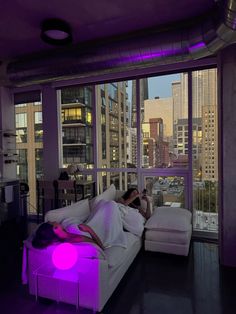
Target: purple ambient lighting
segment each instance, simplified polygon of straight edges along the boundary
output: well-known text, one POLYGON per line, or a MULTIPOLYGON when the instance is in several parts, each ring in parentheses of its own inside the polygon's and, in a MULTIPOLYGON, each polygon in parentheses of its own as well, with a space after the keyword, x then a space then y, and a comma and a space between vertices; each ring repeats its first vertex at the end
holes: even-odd
POLYGON ((57 246, 53 252, 52 257, 52 261, 54 265, 57 269, 63 270, 67 270, 73 267, 76 263, 78 258, 78 254, 76 249, 72 244, 68 243, 62 243, 57 246))
POLYGON ((204 42, 200 42, 195 44, 191 46, 189 46, 188 50, 189 48, 189 51, 195 50, 196 49, 205 48, 206 46, 204 42))
POLYGON ((192 52, 198 49, 205 48, 206 44, 203 42, 199 42, 195 44, 190 46, 180 48, 166 49, 164 50, 154 51, 150 53, 137 55, 131 55, 130 57, 126 57, 118 59, 110 60, 115 64, 120 64, 128 62, 145 62, 146 60, 165 57, 170 57, 174 55, 182 55, 189 54, 189 52, 192 52))

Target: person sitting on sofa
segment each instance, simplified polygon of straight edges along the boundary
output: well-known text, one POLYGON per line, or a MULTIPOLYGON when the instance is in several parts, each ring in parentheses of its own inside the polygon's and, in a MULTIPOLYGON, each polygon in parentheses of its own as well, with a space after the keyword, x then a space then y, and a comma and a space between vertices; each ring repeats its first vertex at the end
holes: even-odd
POLYGON ((151 214, 150 206, 150 202, 146 194, 145 189, 141 197, 141 195, 137 189, 138 188, 129 188, 124 194, 118 201, 118 203, 120 203, 126 206, 128 206, 137 209, 142 216, 146 219, 150 218, 151 214), (141 199, 146 201, 147 203, 147 207, 145 212, 141 207, 141 199))
POLYGON ((93 242, 103 249, 113 246, 120 246, 126 248, 127 244, 123 229, 123 225, 120 212, 118 209, 118 204, 114 201, 107 201, 101 200, 96 206, 95 210, 91 212, 90 217, 87 219, 86 224, 81 222, 77 217, 70 217, 63 220, 60 224, 56 222, 47 222, 40 225, 37 230, 32 241, 33 248, 42 248, 46 247, 54 242, 69 242, 73 243, 88 242, 93 242))

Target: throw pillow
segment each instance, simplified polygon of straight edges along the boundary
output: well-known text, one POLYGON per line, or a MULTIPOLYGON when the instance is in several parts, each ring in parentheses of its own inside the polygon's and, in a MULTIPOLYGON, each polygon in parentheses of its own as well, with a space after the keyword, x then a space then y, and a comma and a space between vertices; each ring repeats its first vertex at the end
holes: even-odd
POLYGON ((45 222, 51 221, 51 222, 55 221, 59 223, 60 223, 65 219, 71 217, 76 217, 83 222, 89 217, 90 213, 89 203, 88 199, 84 199, 69 206, 53 210, 48 211, 45 216, 45 222))

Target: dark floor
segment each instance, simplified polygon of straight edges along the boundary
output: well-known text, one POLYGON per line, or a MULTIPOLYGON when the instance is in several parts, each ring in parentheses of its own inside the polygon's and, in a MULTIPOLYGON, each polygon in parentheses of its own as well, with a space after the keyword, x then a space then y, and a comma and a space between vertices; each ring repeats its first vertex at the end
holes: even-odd
MULTIPOLYGON (((219 267, 218 260, 218 250, 217 245, 197 242, 192 243, 189 257, 180 257, 163 254, 143 252, 139 254, 104 309, 102 313, 107 314, 183 314, 203 314, 208 313, 216 314, 220 313, 231 314, 236 314, 236 269, 228 269, 219 267)), ((0 314, 24 314, 28 313, 36 314, 41 313, 45 314, 58 313, 63 314, 76 313, 75 306, 64 304, 58 304, 49 300, 41 299, 36 303, 34 298, 28 294, 27 287, 21 285, 20 280, 20 271, 19 260, 17 253, 11 252, 13 257, 7 261, 8 270, 1 267, 0 300, 0 314)), ((80 309, 80 314, 88 314, 92 311, 80 309)))

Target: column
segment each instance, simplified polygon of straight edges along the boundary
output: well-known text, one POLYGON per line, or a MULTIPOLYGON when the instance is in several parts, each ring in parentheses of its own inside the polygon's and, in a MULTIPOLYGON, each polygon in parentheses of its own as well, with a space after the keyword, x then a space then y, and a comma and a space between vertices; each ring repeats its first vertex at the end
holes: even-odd
POLYGON ((219 161, 220 159, 219 174, 220 199, 219 210, 219 228, 220 250, 220 261, 222 265, 229 266, 236 266, 236 45, 231 45, 225 49, 219 54, 218 73, 218 85, 219 121, 219 161))
POLYGON ((59 170, 62 166, 61 159, 61 126, 59 125, 60 119, 59 120, 60 109, 60 105, 57 105, 57 91, 49 85, 44 85, 42 88, 42 105, 43 127, 43 171, 45 180, 54 180, 58 178, 59 174, 59 170))
MULTIPOLYGON (((1 129, 0 136, 0 145, 1 151, 3 150, 7 150, 8 146, 12 149, 16 148, 15 141, 15 137, 7 138, 3 138, 3 134, 6 130, 10 131, 10 129, 12 133, 15 133, 15 111, 13 97, 11 92, 9 88, 4 87, 0 87, 0 131, 1 129), (7 141, 11 141, 8 144, 7 141)), ((0 170, 2 177, 7 178, 16 178, 16 163, 4 163, 4 159, 2 153, 0 156, 0 170)))

